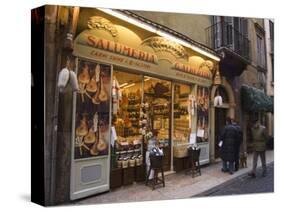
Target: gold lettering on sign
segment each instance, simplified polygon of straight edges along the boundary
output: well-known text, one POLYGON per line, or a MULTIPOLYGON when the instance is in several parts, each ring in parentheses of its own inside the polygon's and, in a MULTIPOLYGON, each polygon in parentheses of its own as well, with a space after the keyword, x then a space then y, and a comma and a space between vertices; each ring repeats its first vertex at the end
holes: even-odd
POLYGON ((195 75, 205 78, 210 79, 212 78, 212 76, 210 72, 210 71, 197 70, 193 68, 192 68, 188 65, 177 62, 174 65, 174 69, 184 72, 195 75))
POLYGON ((150 53, 135 49, 125 45, 104 39, 100 38, 98 38, 92 35, 88 35, 87 40, 87 45, 91 46, 91 47, 107 51, 130 57, 147 62, 155 64, 157 64, 157 59, 156 55, 150 53))
POLYGON ((115 62, 113 63, 125 64, 139 68, 147 69, 151 69, 151 66, 149 64, 141 62, 142 61, 135 61, 129 58, 130 59, 127 59, 121 56, 117 55, 109 55, 108 53, 104 53, 98 50, 91 50, 89 54, 97 58, 105 60, 115 62))

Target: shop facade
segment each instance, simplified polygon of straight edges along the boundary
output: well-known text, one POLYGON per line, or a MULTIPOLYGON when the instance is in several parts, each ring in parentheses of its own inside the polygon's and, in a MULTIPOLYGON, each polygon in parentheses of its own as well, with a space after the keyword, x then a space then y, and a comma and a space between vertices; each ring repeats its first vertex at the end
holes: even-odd
POLYGON ((109 190, 114 181, 130 184, 134 181, 143 181, 146 171, 145 165, 146 161, 147 142, 151 133, 157 131, 158 135, 159 145, 164 151, 164 170, 168 172, 179 171, 183 169, 183 158, 187 156, 187 147, 196 143, 201 149, 200 162, 207 165, 210 161, 210 153, 214 148, 214 139, 211 134, 212 116, 210 102, 212 93, 213 77, 217 70, 219 60, 217 56, 200 52, 200 48, 181 44, 156 30, 139 24, 133 24, 105 10, 84 8, 80 11, 77 28, 78 33, 74 41, 73 54, 75 58, 76 72, 80 90, 73 97, 72 136, 71 181, 70 196, 72 200, 109 190), (112 134, 112 126, 115 130, 112 134))

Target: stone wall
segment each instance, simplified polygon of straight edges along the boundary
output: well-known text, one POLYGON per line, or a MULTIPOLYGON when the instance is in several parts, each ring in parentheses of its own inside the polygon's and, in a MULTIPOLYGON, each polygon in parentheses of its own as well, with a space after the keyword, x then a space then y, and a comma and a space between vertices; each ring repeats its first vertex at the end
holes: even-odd
POLYGON ((205 29, 210 26, 211 26, 211 16, 205 15, 194 15, 190 14, 174 13, 154 12, 138 11, 131 11, 148 19, 172 29, 185 35, 189 37, 194 40, 203 44, 207 44, 206 43, 205 29))

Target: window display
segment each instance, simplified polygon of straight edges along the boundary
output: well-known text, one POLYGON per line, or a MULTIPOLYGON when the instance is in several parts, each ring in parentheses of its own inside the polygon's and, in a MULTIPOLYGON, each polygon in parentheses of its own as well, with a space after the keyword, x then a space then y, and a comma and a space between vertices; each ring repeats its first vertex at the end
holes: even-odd
POLYGON ((109 110, 110 105, 109 101, 110 91, 110 79, 111 67, 107 65, 98 64, 81 60, 79 60, 77 77, 78 75, 79 91, 77 95, 76 105, 75 136, 75 152, 74 157, 75 159, 86 158, 96 156, 108 155, 109 133, 109 110))
POLYGON ((209 105, 209 92, 208 88, 198 86, 197 95, 197 142, 204 142, 208 141, 208 137, 209 121, 209 109, 208 111, 209 105))
POLYGON ((158 146, 163 149, 164 155, 164 171, 170 170, 171 162, 171 136, 173 136, 173 154, 175 158, 184 158, 187 154, 187 148, 190 141, 191 130, 193 121, 197 122, 197 129, 193 140, 199 142, 208 141, 208 118, 209 96, 208 88, 202 87, 198 87, 197 93, 194 92, 195 85, 189 84, 174 83, 174 91, 173 114, 171 112, 172 94, 172 82, 142 75, 129 73, 122 71, 114 70, 112 82, 112 116, 116 118, 113 124, 116 132, 117 138, 116 142, 113 146, 113 167, 125 168, 142 165, 143 161, 144 152, 147 148, 147 142, 153 131, 157 133, 158 146), (171 116, 173 115, 173 122, 171 124, 171 116), (173 131, 170 130, 173 123, 173 131))
POLYGON ((142 164, 142 134, 140 131, 141 126, 140 119, 141 104, 142 92, 142 76, 125 72, 114 70, 113 74, 112 99, 112 110, 113 116, 116 116, 116 122, 113 124, 115 128, 117 136, 117 142, 114 146, 114 150, 116 155, 116 163, 112 165, 115 167, 124 168, 138 166, 142 164))
POLYGON ((146 76, 144 78, 144 103, 148 105, 147 111, 148 113, 148 122, 147 127, 151 130, 155 130, 159 133, 157 137, 159 144, 159 148, 163 148, 164 154, 164 170, 170 170, 170 162, 171 146, 170 131, 171 109, 171 98, 172 94, 171 89, 171 81, 162 80, 146 76))
POLYGON ((181 84, 176 83, 174 86, 174 120, 173 139, 174 157, 181 158, 186 156, 187 154, 187 146, 188 144, 191 131, 192 116, 192 112, 190 108, 192 107, 192 101, 190 100, 190 96, 192 92, 192 87, 191 85, 181 84))

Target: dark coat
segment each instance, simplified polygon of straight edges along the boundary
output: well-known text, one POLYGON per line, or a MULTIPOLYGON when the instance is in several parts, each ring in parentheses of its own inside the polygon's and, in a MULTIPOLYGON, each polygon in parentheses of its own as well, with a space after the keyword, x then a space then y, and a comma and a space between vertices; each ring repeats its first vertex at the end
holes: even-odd
POLYGON ((221 149, 221 156, 222 160, 227 161, 231 161, 231 162, 235 161, 235 156, 237 144, 237 131, 236 127, 231 124, 229 124, 225 126, 221 135, 221 139, 223 142, 221 149))
POLYGON ((234 123, 233 125, 236 129, 237 134, 236 135, 237 140, 235 144, 235 148, 236 154, 239 154, 241 143, 242 145, 243 139, 243 133, 241 128, 238 124, 234 123))

